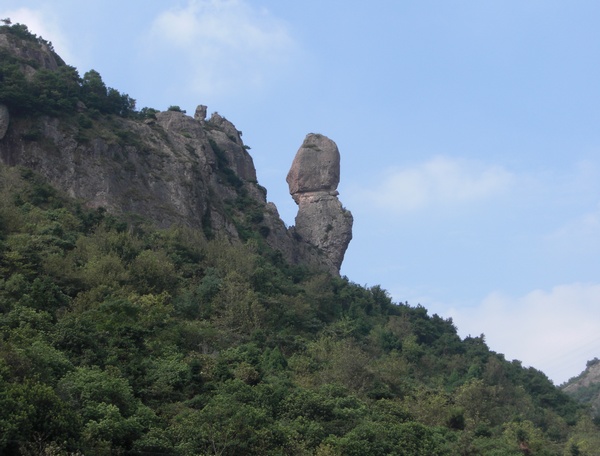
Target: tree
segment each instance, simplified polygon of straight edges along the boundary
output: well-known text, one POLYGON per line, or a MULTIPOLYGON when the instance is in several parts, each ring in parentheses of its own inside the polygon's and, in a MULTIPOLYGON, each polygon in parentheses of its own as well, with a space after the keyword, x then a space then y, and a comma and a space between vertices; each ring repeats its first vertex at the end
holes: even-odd
POLYGON ((0 101, 8 106, 12 114, 24 113, 30 111, 35 104, 34 96, 26 79, 18 63, 11 62, 9 59, 0 59, 0 101))
POLYGON ((30 380, 20 383, 7 383, 0 378, 0 453, 15 454, 22 454, 23 450, 28 449, 35 451, 35 454, 45 454, 42 450, 52 443, 61 443, 71 441, 81 427, 74 410, 61 400, 52 388, 37 381, 30 380))
POLYGON ((95 108, 102 112, 105 111, 107 92, 107 88, 100 75, 96 70, 90 70, 84 74, 82 81, 82 94, 84 98, 84 103, 90 108, 95 108))
POLYGON ((72 410, 78 412, 82 420, 84 438, 90 446, 105 442, 111 447, 129 448, 148 426, 153 414, 134 397, 132 389, 127 380, 114 369, 107 371, 94 367, 90 368, 80 367, 65 376, 61 381, 58 389, 68 402, 72 410))
POLYGON ((126 94, 122 94, 117 90, 113 88, 108 88, 107 94, 106 107, 107 112, 111 113, 116 114, 122 117, 126 117, 130 115, 135 111, 136 101, 130 97, 126 94))
POLYGON ((174 289, 177 284, 178 277, 174 265, 163 251, 144 250, 137 256, 131 264, 130 271, 130 279, 132 283, 139 292, 144 294, 149 293, 159 294, 165 291, 170 291, 174 289))

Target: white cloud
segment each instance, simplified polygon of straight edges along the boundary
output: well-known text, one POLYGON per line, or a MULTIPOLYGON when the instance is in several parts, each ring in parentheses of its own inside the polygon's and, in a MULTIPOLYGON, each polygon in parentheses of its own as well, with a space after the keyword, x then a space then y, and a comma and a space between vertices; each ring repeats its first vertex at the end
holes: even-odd
POLYGON ((600 355, 600 336, 598 332, 600 325, 600 284, 575 283, 553 287, 550 291, 536 290, 520 297, 512 297, 497 293, 489 294, 478 307, 454 309, 439 313, 452 318, 462 336, 485 334, 488 346, 494 351, 505 354, 508 359, 520 359, 525 366, 532 366, 542 371, 559 384, 580 373, 585 367, 586 361, 600 355))
POLYGON ((13 24, 20 23, 26 25, 30 31, 46 40, 51 42, 56 52, 68 63, 73 61, 68 39, 61 30, 61 26, 58 17, 51 12, 44 9, 19 8, 19 9, 4 11, 0 12, 0 17, 4 18, 9 17, 13 24))
POLYGON ((562 226, 544 238, 548 244, 554 248, 558 248, 568 252, 591 254, 600 252, 600 203, 594 210, 584 214, 577 218, 568 221, 562 226))
POLYGON ((154 20, 150 32, 146 38, 145 47, 155 62, 160 62, 162 57, 168 58, 171 53, 177 53, 178 72, 188 72, 190 89, 201 95, 260 88, 265 85, 272 73, 285 66, 292 56, 296 45, 290 35, 285 23, 265 10, 254 9, 242 0, 190 0, 184 8, 168 10, 162 13, 154 20))
POLYGON ((384 178, 382 183, 375 189, 363 192, 364 197, 379 206, 400 213, 429 207, 441 204, 446 205, 453 205, 483 200, 503 193, 513 183, 515 178, 510 172, 499 166, 482 166, 481 164, 442 156, 437 156, 423 163, 418 164, 412 167, 393 170, 384 178))

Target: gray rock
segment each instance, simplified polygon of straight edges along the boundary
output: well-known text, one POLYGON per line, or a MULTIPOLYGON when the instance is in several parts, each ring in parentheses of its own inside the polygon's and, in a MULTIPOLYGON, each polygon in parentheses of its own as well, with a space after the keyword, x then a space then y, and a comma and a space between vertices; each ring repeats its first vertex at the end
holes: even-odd
POLYGON ((198 105, 195 112, 194 118, 198 121, 203 122, 206 120, 207 112, 207 106, 203 105, 198 105))
MULTIPOLYGON (((351 226, 351 216, 341 208, 335 189, 339 180, 339 158, 335 160, 337 149, 334 143, 319 135, 309 135, 305 144, 309 154, 314 149, 324 150, 323 157, 334 156, 318 166, 333 162, 334 173, 316 186, 308 183, 308 188, 324 188, 323 203, 316 206, 308 204, 311 194, 299 195, 303 211, 298 220, 299 229, 285 227, 274 204, 266 202, 266 190, 258 184, 253 161, 241 139, 241 132, 228 120, 216 113, 206 120, 206 108, 200 104, 193 118, 175 110, 157 113, 155 119, 111 118, 114 131, 107 130, 99 121, 86 131, 86 141, 81 141, 78 125, 68 119, 40 116, 32 126, 31 120, 12 116, 9 127, 0 143, 0 163, 9 166, 22 166, 36 171, 55 187, 83 201, 90 207, 103 207, 112 213, 133 221, 145 220, 159 227, 186 225, 202 230, 207 238, 224 237, 235 243, 243 239, 238 227, 255 230, 273 250, 278 251, 288 262, 337 273, 350 235, 341 228, 351 226), (33 128, 38 139, 23 140, 33 128), (127 136, 114 133, 127 131, 127 136), (332 220, 330 229, 327 220, 332 220)), ((0 34, 0 50, 8 51, 25 62, 35 60, 39 67, 54 70, 62 60, 46 47, 0 34)), ((33 76, 36 70, 24 63, 20 66, 24 74, 33 76)))
POLYGON ((340 178, 340 155, 336 144, 331 140, 323 135, 311 133, 307 135, 296 155, 286 179, 289 186, 289 190, 292 195, 305 192, 324 191, 336 191, 340 178))
POLYGON ((4 138, 8 129, 9 123, 10 118, 8 109, 6 105, 2 104, 0 104, 0 140, 4 138))
POLYGON ((58 56, 53 52, 47 44, 20 39, 3 33, 0 37, 0 47, 24 61, 34 61, 39 67, 53 71, 57 69, 62 62, 58 56))
POLYGON ((298 196, 301 207, 297 221, 297 228, 286 228, 274 204, 266 202, 266 190, 257 184, 253 161, 237 137, 232 137, 236 128, 227 121, 210 126, 180 112, 168 111, 156 113, 156 120, 142 122, 131 119, 114 118, 115 129, 130 132, 131 142, 102 134, 83 142, 77 140, 78 129, 56 118, 40 117, 35 125, 41 136, 39 141, 22 141, 22 135, 32 127, 25 119, 11 119, 11 125, 0 145, 0 164, 30 168, 43 176, 51 183, 71 196, 81 199, 90 207, 104 207, 111 213, 139 220, 139 216, 159 227, 185 225, 202 229, 207 235, 224 236, 234 241, 239 239, 235 220, 247 220, 244 208, 237 211, 231 204, 243 196, 247 203, 262 211, 262 219, 254 229, 260 229, 267 244, 291 264, 302 264, 337 274, 350 237, 351 215, 343 210, 333 192, 310 192, 298 196), (234 175, 238 180, 227 180, 234 175))
POLYGON ((330 272, 338 275, 347 248, 352 237, 353 216, 344 208, 337 197, 337 188, 340 177, 340 155, 336 144, 324 135, 308 134, 297 153, 287 177, 287 181, 293 198, 299 207, 295 222, 294 232, 300 239, 321 251, 325 256, 330 272))
POLYGON ((338 275, 346 251, 352 236, 353 217, 349 210, 344 209, 338 198, 325 192, 313 192, 300 195, 299 210, 295 219, 295 231, 303 240, 313 245, 323 252, 328 260, 328 264, 331 272, 338 275))
POLYGON ((237 144, 242 145, 243 143, 241 139, 241 132, 229 121, 227 119, 216 112, 214 112, 211 116, 207 123, 210 130, 219 130, 226 134, 229 139, 237 144))

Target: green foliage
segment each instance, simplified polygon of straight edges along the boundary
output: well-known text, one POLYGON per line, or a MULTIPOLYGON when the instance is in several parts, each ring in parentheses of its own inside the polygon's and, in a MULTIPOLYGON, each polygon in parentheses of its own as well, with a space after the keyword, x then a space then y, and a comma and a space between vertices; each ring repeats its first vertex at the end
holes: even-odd
POLYGON ((16 23, 18 24, 14 24, 8 28, 11 34, 19 38, 28 41, 35 42, 39 41, 36 35, 29 31, 26 25, 16 23))
POLYGON ((80 423, 79 418, 71 408, 58 396, 56 391, 50 386, 35 380, 28 380, 24 382, 12 383, 0 378, 0 448, 7 454, 28 454, 28 451, 42 450, 47 447, 48 442, 55 442, 61 445, 74 442, 80 429, 80 423))
POLYGON ((593 399, 598 397, 600 393, 600 383, 590 383, 589 385, 580 387, 576 392, 570 393, 570 396, 582 403, 590 403, 593 399))
MULTIPOLYGON (((534 454, 593 454, 598 445, 596 424, 541 373, 507 360, 488 349, 483 336, 460 339, 451 320, 429 315, 425 307, 394 303, 380 286, 364 288, 345 279, 289 265, 261 244, 259 207, 234 203, 231 210, 245 222, 249 241, 237 244, 217 237, 211 240, 191 229, 135 229, 100 210, 88 211, 58 193, 32 172, 0 166, 0 453, 5 454, 60 454, 387 455, 518 455, 527 450, 534 454)), ((99 79, 91 74, 89 83, 103 90, 99 79)))
POLYGON ((32 110, 35 104, 34 96, 29 89, 30 84, 27 81, 18 64, 12 61, 5 52, 0 55, 0 101, 8 106, 11 111, 16 114, 21 113, 28 112, 32 110))
POLYGON ((145 107, 139 110, 138 116, 142 119, 156 119, 156 115, 159 111, 155 109, 147 107, 145 107))
MULTIPOLYGON (((105 85, 99 73, 94 70, 87 71, 82 79, 75 68, 64 64, 58 55, 53 54, 59 66, 56 70, 38 68, 35 62, 19 58, 3 49, 0 53, 0 102, 6 104, 13 116, 29 117, 42 114, 56 116, 72 115, 77 112, 79 102, 91 113, 113 114, 123 117, 137 115, 135 108, 135 100, 127 95, 105 85), (36 67, 32 77, 27 76, 23 69, 24 65, 36 67)), ((29 32, 26 26, 19 24, 0 27, 0 33, 12 39, 23 40, 33 46, 44 44, 48 46, 52 52, 51 44, 29 32)), ((79 121, 84 123, 83 128, 90 128, 89 121, 79 117, 79 121)), ((143 115, 148 115, 148 107, 143 115)), ((35 139, 30 134, 27 139, 35 139)))

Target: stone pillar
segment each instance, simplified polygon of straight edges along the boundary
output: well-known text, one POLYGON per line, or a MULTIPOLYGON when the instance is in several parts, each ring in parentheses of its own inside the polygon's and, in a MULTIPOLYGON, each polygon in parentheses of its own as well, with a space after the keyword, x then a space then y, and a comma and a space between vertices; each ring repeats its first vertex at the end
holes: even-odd
POLYGON ((206 119, 207 115, 207 106, 203 105, 198 105, 195 112, 194 118, 199 121, 203 123, 206 119))
POLYGON ((336 144, 328 138, 319 134, 308 134, 296 155, 286 179, 289 186, 290 193, 299 207, 296 219, 295 232, 304 241, 316 247, 323 252, 332 273, 338 274, 347 248, 352 237, 352 230, 353 218, 351 212, 343 208, 338 198, 337 188, 340 178, 340 155, 336 144))

